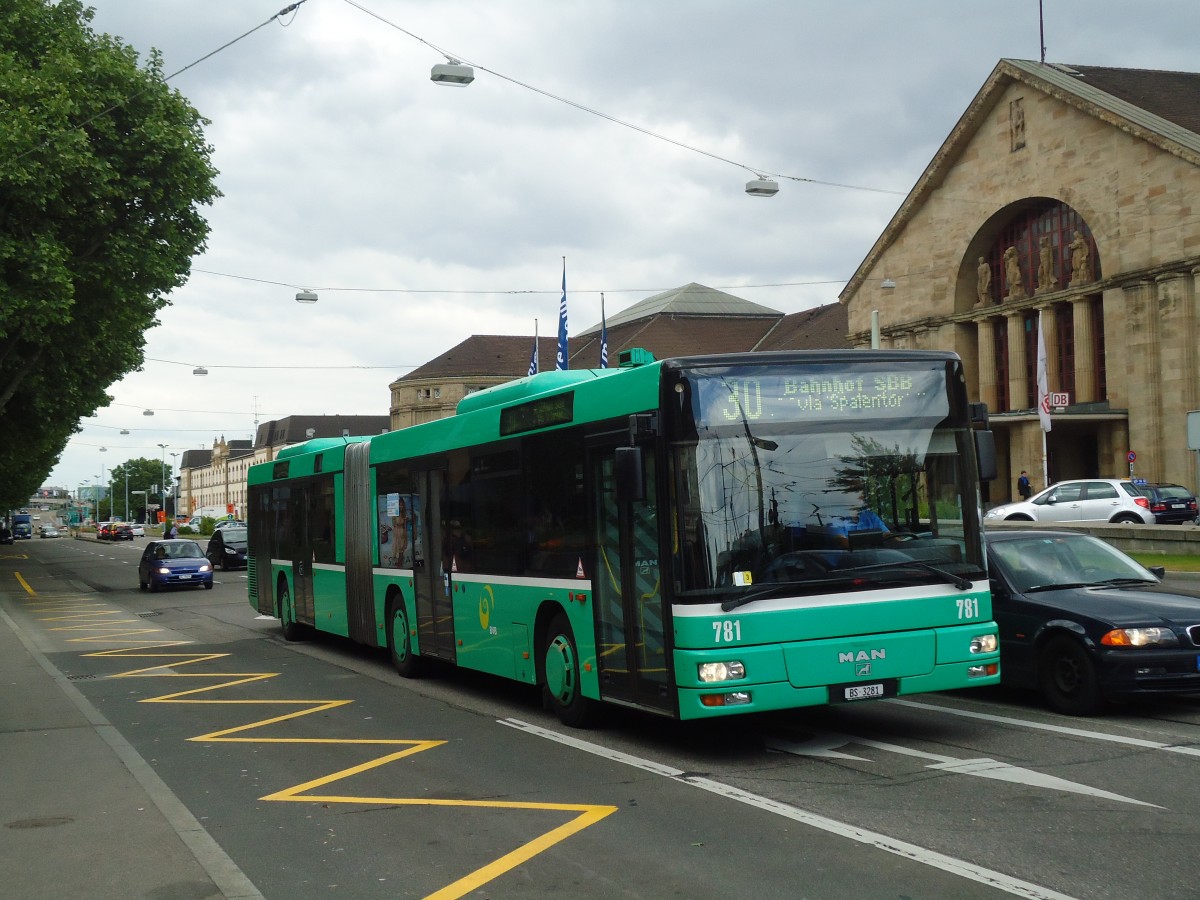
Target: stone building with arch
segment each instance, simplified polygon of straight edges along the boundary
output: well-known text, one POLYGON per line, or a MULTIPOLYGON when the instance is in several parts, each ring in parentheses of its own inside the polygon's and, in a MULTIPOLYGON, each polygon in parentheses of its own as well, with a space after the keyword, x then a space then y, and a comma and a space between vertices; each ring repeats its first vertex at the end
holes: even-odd
POLYGON ((1014 497, 1017 474, 1027 468, 1040 488, 1045 437, 1047 479, 1128 476, 1130 451, 1136 452, 1135 477, 1197 486, 1197 455, 1187 447, 1187 413, 1200 408, 1200 362, 1197 351, 1200 286, 1200 74, 1064 65, 1005 59, 999 62, 839 296, 847 308, 848 340, 852 346, 869 346, 876 328, 882 347, 956 350, 964 360, 970 397, 988 404, 1000 462, 1000 478, 986 487, 985 499, 995 503, 1014 497), (1062 404, 1051 409, 1051 431, 1044 434, 1037 413, 1038 320, 1046 350, 1049 393, 1062 404))

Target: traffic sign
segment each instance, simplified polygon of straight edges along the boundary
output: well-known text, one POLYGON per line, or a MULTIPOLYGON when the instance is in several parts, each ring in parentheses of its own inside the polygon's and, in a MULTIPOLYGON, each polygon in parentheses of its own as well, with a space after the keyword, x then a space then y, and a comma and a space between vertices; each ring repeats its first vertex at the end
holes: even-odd
POLYGON ((1136 453, 1132 450, 1127 453, 1127 461, 1132 463, 1136 461, 1136 453))

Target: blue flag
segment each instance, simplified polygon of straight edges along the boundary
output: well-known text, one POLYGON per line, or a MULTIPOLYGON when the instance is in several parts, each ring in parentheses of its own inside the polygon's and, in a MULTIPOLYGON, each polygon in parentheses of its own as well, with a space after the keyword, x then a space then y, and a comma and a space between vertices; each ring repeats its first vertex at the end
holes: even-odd
POLYGON ((535 338, 529 364, 528 375, 532 376, 538 374, 539 369, 538 366, 538 340, 535 335, 535 338))
POLYGON ((600 368, 604 369, 608 367, 608 346, 606 326, 606 321, 604 313, 603 294, 601 295, 602 305, 602 326, 600 348, 600 368))
POLYGON ((565 258, 564 258, 562 282, 562 292, 560 300, 559 313, 558 341, 556 361, 556 370, 569 370, 567 303, 565 270, 565 258))

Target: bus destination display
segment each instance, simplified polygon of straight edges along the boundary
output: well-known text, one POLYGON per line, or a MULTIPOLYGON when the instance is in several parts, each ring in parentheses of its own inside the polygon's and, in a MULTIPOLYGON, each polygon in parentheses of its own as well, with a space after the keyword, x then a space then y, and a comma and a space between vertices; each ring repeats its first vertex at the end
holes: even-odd
POLYGON ((701 400, 699 414, 711 426, 739 422, 835 420, 859 418, 942 418, 948 413, 944 370, 926 370, 852 372, 845 374, 822 372, 761 375, 751 371, 694 379, 701 400))

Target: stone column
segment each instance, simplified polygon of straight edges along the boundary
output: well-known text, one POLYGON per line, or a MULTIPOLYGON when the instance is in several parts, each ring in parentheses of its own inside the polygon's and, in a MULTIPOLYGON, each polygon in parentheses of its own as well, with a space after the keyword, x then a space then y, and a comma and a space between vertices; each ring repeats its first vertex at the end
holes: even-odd
POLYGON ((1063 386, 1059 371, 1058 356, 1058 343, 1056 310, 1054 304, 1046 304, 1038 308, 1047 358, 1047 376, 1048 391, 1053 392, 1062 390, 1063 386))
MULTIPOLYGON (((1125 314, 1124 331, 1128 364, 1126 372, 1111 372, 1109 379, 1109 400, 1127 408, 1129 419, 1128 449, 1137 451, 1149 467, 1161 446, 1162 422, 1162 368, 1159 313, 1156 285, 1151 281, 1139 280, 1121 285, 1125 298, 1125 314)), ((1155 481, 1145 467, 1139 466, 1139 475, 1155 481)))
POLYGON ((996 362, 995 351, 995 320, 987 318, 979 320, 977 324, 978 370, 979 394, 980 401, 986 404, 990 412, 998 411, 996 362))
POLYGON ((1095 366, 1095 318, 1090 297, 1076 297, 1071 299, 1074 336, 1075 395, 1073 403, 1088 403, 1104 399, 1097 396, 1097 374, 1095 366))
POLYGON ((1017 410, 1030 408, 1026 363, 1024 320, 1023 312, 1005 314, 1008 336, 1009 386, 1009 410, 1017 410))

